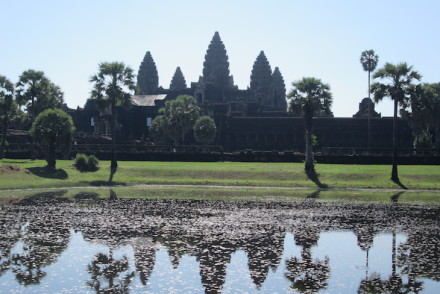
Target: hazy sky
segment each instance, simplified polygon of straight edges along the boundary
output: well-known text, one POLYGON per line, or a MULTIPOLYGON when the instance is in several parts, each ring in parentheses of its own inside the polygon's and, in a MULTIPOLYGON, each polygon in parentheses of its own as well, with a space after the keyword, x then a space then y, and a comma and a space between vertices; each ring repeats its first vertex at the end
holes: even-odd
MULTIPOLYGON (((284 78, 287 90, 291 89, 291 83, 305 76, 314 76, 329 84, 334 98, 333 111, 336 116, 351 116, 357 111, 360 100, 367 95, 367 73, 363 71, 359 59, 362 51, 372 49, 380 56, 378 68, 386 62, 396 63, 406 62, 423 75, 423 82, 440 82, 440 1, 384 0, 377 1, 333 0, 310 1, 282 0, 261 1, 257 0, 224 0, 220 1, 200 0, 156 0, 152 1, 74 0, 0 0, 0 75, 4 75, 15 83, 22 72, 28 69, 42 70, 65 94, 65 100, 69 107, 84 106, 92 87, 88 81, 91 75, 97 72, 98 63, 105 61, 122 61, 137 71, 146 51, 150 51, 156 63, 159 74, 159 84, 168 89, 175 67, 180 66, 188 84, 197 81, 202 72, 205 53, 215 31, 219 32, 229 57, 231 74, 239 88, 244 89, 249 86, 252 66, 260 51, 264 51, 273 70, 278 65, 284 78)), ((393 115, 391 102, 381 102, 375 108, 385 116, 393 115)))

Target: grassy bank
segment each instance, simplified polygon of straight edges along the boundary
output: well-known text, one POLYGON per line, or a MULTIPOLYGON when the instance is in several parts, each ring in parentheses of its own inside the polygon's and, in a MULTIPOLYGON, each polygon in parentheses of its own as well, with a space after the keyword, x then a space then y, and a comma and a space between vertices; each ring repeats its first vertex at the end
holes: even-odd
MULTIPOLYGON (((289 187, 304 187, 315 188, 316 184, 307 178, 303 169, 303 164, 297 163, 251 163, 229 162, 137 162, 121 161, 114 179, 115 184, 122 185, 157 184, 180 184, 203 185, 289 187)), ((0 164, 20 167, 21 171, 1 171, 0 176, 0 190, 12 189, 69 187, 80 186, 98 186, 107 184, 109 173, 109 161, 100 162, 101 169, 96 172, 81 173, 74 168, 71 161, 57 160, 57 172, 49 173, 45 168, 45 161, 15 160, 0 160, 0 164)), ((400 188, 400 186, 390 180, 391 167, 386 165, 355 165, 319 164, 316 169, 319 174, 319 180, 330 188, 382 188, 389 189, 400 188)), ((399 166, 400 183, 410 189, 440 189, 440 168, 436 166, 399 166)))
POLYGON ((419 204, 424 205, 440 205, 440 193, 431 191, 405 191, 397 192, 385 191, 381 190, 372 192, 368 191, 345 190, 347 191, 335 190, 305 189, 281 188, 264 188, 224 187, 209 187, 203 186, 197 187, 145 186, 143 187, 105 187, 58 189, 46 189, 10 191, 0 191, 0 204, 14 202, 24 198, 33 197, 49 197, 53 196, 67 198, 73 200, 84 197, 109 198, 113 197, 122 198, 169 199, 215 200, 242 201, 273 201, 280 202, 337 201, 363 203, 368 203, 370 202, 379 203, 419 204))
MULTIPOLYGON (((121 162, 113 181, 122 197, 131 197, 208 198, 212 199, 234 197, 247 199, 265 197, 305 199, 317 191, 317 184, 306 177, 302 163, 255 163, 221 162, 200 163, 190 162, 121 162), (196 187, 150 187, 123 189, 123 186, 129 187, 136 185, 192 185, 196 187), (304 189, 285 189, 295 187, 304 189), (217 186, 209 189, 205 186, 217 186)), ((371 192, 365 191, 352 192, 356 189, 402 189, 403 185, 410 190, 399 198, 420 198, 413 190, 427 190, 423 194, 428 202, 440 197, 440 193, 431 190, 440 190, 440 168, 436 166, 399 166, 400 182, 400 186, 390 180, 390 166, 380 165, 330 165, 318 164, 319 182, 328 186, 329 190, 319 192, 319 199, 344 199, 348 201, 361 198, 370 199, 371 192), (339 189, 352 189, 345 193, 339 189)), ((108 185, 109 161, 100 162, 101 169, 96 172, 81 173, 74 168, 71 161, 57 161, 57 170, 49 173, 45 168, 45 161, 9 160, 0 160, 3 167, 0 172, 0 196, 11 195, 11 190, 58 188, 67 189, 71 187, 93 188, 108 185)), ((379 198, 388 202, 397 191, 375 191, 375 195, 382 194, 379 198)), ((101 193, 108 194, 108 189, 104 189, 101 193)))

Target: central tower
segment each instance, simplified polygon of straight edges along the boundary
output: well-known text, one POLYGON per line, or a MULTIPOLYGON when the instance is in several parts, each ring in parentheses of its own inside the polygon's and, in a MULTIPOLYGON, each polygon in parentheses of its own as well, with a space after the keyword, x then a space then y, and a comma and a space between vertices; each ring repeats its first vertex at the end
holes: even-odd
POLYGON ((224 90, 233 86, 233 81, 232 76, 230 76, 228 56, 224 45, 217 31, 215 33, 205 55, 205 60, 203 64, 203 77, 199 80, 200 86, 204 89, 202 97, 202 102, 208 101, 213 102, 224 102, 224 90))

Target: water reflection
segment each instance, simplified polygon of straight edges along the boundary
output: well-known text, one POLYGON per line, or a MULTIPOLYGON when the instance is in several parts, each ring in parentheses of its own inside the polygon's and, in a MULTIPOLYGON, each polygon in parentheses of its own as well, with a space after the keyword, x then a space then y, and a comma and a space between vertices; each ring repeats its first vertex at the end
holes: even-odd
POLYGON ((120 259, 114 259, 112 249, 110 249, 108 254, 100 253, 96 254, 92 262, 88 266, 88 271, 91 276, 91 280, 86 283, 97 292, 95 293, 129 293, 129 287, 135 274, 134 271, 130 272, 128 271, 129 267, 128 259, 125 255, 120 259))
MULTIPOLYGON (((21 285, 32 288, 51 281, 52 267, 70 247, 71 232, 80 232, 85 244, 100 244, 106 248, 93 253, 82 266, 86 276, 77 277, 77 284, 81 284, 98 293, 167 292, 167 284, 157 285, 157 277, 164 270, 158 267, 158 250, 166 250, 169 265, 176 272, 188 265, 182 263, 183 258, 193 258, 200 278, 200 291, 207 293, 222 293, 226 281, 238 278, 231 275, 231 264, 234 254, 242 252, 245 256, 249 282, 254 286, 243 291, 269 292, 268 287, 275 287, 278 292, 296 291, 302 293, 331 292, 388 293, 418 293, 430 287, 438 288, 440 279, 440 211, 439 207, 407 206, 392 204, 349 204, 316 202, 318 191, 300 203, 195 201, 191 200, 148 200, 118 199, 114 191, 110 191, 111 199, 101 200, 96 193, 78 193, 72 202, 58 198, 63 194, 37 194, 18 204, 0 206, 0 284, 4 291, 16 289, 21 285), (358 249, 360 257, 353 257, 353 264, 364 264, 361 275, 352 272, 350 265, 342 276, 338 267, 344 257, 337 257, 338 241, 325 247, 319 245, 321 235, 342 231, 356 237, 348 253, 355 256, 358 249), (389 241, 390 250, 381 252, 381 259, 389 259, 390 266, 379 271, 371 270, 370 253, 376 246, 377 238, 385 233, 391 234, 389 241), (347 279, 358 281, 354 289, 331 288, 346 283, 347 279), (293 236, 294 241, 285 248, 286 236, 293 236), (3 283, 13 276, 18 285, 3 283), (115 254, 123 245, 132 250, 115 254), (408 236, 404 241, 396 241, 402 235, 408 236), (326 254, 314 252, 318 248, 326 254)), ((236 287, 244 287, 247 278, 240 276, 236 287)))
MULTIPOLYGON (((144 238, 140 238, 133 241, 134 254, 136 270, 138 272, 142 284, 146 285, 149 279, 149 278, 153 271, 156 259, 156 253, 155 244, 149 239, 144 238)), ((177 264, 175 268, 177 268, 177 264)))
MULTIPOLYGON (((46 274, 43 268, 48 266, 56 261, 57 259, 67 247, 70 239, 70 223, 68 218, 65 218, 63 212, 52 206, 43 205, 48 201, 50 202, 63 195, 66 191, 35 194, 21 202, 27 215, 21 215, 20 211, 15 210, 18 212, 16 224, 11 226, 12 231, 5 233, 10 236, 20 236, 22 250, 17 253, 10 254, 10 268, 18 282, 23 285, 39 284, 46 274), (41 209, 44 209, 44 213, 42 213, 41 209), (21 228, 18 232, 16 228, 21 228), (38 208, 36 210, 31 208, 38 208)), ((8 244, 10 249, 18 239, 13 237, 8 244)))
POLYGON ((285 275, 291 282, 291 288, 300 292, 301 293, 315 293, 322 289, 327 288, 328 282, 330 275, 329 259, 327 256, 324 260, 312 259, 311 247, 317 245, 320 233, 319 229, 313 226, 304 225, 304 226, 298 228, 294 235, 295 237, 295 244, 302 247, 301 254, 301 258, 293 257, 285 262, 287 271, 285 275))

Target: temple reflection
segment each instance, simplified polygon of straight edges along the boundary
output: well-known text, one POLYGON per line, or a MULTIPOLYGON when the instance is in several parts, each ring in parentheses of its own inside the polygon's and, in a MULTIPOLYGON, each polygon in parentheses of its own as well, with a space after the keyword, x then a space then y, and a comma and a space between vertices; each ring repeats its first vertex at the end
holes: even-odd
POLYGON ((270 269, 275 272, 282 259, 285 234, 285 232, 275 230, 271 233, 265 234, 255 239, 247 240, 244 246, 248 259, 248 264, 250 275, 257 288, 260 288, 264 282, 270 269))
POLYGON ((155 244, 150 239, 146 238, 139 238, 131 242, 134 250, 134 255, 136 271, 139 274, 142 285, 147 285, 149 278, 153 271, 156 260, 156 251, 155 244))
POLYGON ((93 193, 78 193, 71 202, 60 198, 63 194, 36 194, 15 205, 1 206, 0 247, 0 277, 11 273, 20 285, 31 286, 44 282, 48 275, 47 268, 56 262, 69 245, 72 230, 80 232, 86 243, 105 245, 108 250, 101 250, 93 255, 84 266, 88 279, 81 282, 98 293, 129 293, 137 282, 147 289, 152 286, 153 275, 162 269, 157 268, 158 249, 165 250, 173 269, 177 271, 184 256, 193 257, 198 267, 197 271, 205 293, 221 293, 225 285, 232 255, 240 251, 245 253, 248 277, 255 290, 264 290, 270 272, 280 274, 290 289, 302 293, 315 293, 329 288, 334 274, 331 267, 334 257, 327 257, 325 248, 320 248, 325 254, 318 258, 314 250, 323 234, 336 231, 353 233, 357 240, 350 246, 357 246, 365 253, 362 258, 365 270, 357 287, 358 293, 418 293, 423 290, 427 279, 440 282, 440 249, 439 208, 424 209, 397 205, 398 196, 391 198, 397 201, 384 205, 324 204, 317 201, 319 191, 311 193, 305 201, 297 203, 279 203, 194 201, 118 199, 115 191, 109 191, 113 198, 102 200, 93 193), (386 269, 389 275, 371 271, 370 252, 375 246, 375 237, 389 233, 391 250, 382 254, 391 261, 391 267, 386 269), (293 236, 294 244, 302 249, 297 256, 287 255, 295 248, 284 248, 287 235, 293 236), (131 248, 133 252, 116 255, 115 251, 123 246, 131 248), (400 244, 395 240, 402 232, 409 236, 400 244), (85 201, 92 201, 91 205, 82 205, 85 201))

